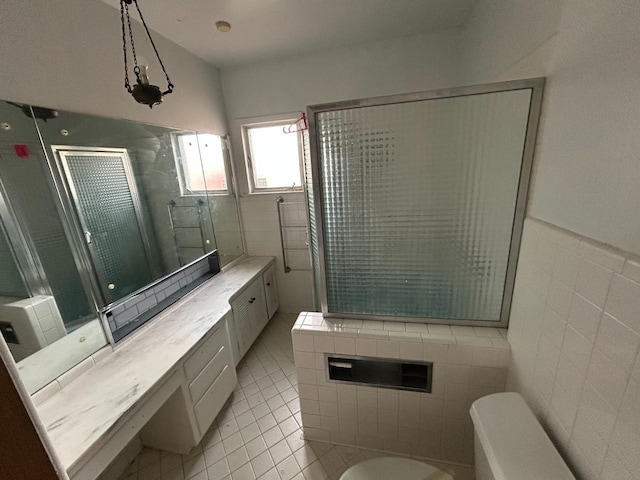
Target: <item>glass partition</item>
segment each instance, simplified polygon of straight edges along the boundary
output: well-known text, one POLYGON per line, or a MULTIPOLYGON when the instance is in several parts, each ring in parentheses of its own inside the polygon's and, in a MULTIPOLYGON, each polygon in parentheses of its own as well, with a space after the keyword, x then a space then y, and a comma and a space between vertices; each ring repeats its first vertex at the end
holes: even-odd
POLYGON ((323 312, 328 315, 359 315, 376 318, 478 324, 504 324, 507 317, 527 186, 537 117, 530 116, 539 108, 541 82, 534 80, 404 96, 311 107, 315 192, 315 218, 321 221, 320 239, 323 271, 323 312))

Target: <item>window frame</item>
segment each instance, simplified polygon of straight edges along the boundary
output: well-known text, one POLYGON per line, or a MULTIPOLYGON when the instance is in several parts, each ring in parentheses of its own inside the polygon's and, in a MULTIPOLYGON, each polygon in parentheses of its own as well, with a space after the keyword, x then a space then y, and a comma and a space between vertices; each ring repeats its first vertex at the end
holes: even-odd
POLYGON ((303 175, 304 171, 303 165, 304 157, 304 148, 301 130, 295 133, 297 141, 298 151, 298 168, 300 184, 292 187, 257 187, 255 183, 254 167, 251 152, 251 143, 249 137, 249 132, 252 128, 283 127, 294 125, 297 121, 297 117, 293 116, 283 119, 242 124, 241 129, 243 152, 249 194, 276 193, 300 193, 304 191, 303 181, 304 177, 303 175))
MULTIPOLYGON (((171 137, 180 192, 181 197, 198 196, 215 196, 234 195, 233 183, 233 179, 231 166, 229 140, 228 135, 220 135, 212 133, 198 132, 175 132, 171 133, 171 137), (185 163, 185 153, 179 137, 188 135, 195 136, 198 143, 198 149, 200 152, 199 139, 199 135, 213 135, 219 137, 221 141, 225 178, 227 186, 226 189, 211 189, 197 190, 188 188, 188 184, 187 177, 188 167, 185 163)), ((200 160, 202 163, 202 156, 200 153, 200 160)), ((204 171, 200 172, 204 177, 204 171)))

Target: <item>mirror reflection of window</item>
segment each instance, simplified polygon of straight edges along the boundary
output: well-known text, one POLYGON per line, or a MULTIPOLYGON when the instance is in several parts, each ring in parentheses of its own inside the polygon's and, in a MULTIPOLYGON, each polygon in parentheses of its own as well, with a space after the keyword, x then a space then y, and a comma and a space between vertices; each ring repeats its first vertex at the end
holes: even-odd
POLYGON ((229 193, 223 146, 223 140, 221 136, 210 134, 178 134, 176 137, 179 153, 176 157, 178 169, 181 173, 181 195, 189 195, 207 193, 229 193))

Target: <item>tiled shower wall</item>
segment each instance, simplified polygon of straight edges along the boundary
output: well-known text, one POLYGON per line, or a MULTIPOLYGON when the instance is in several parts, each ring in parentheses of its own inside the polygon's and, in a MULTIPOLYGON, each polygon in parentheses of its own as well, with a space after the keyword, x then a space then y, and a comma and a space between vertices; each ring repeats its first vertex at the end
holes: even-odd
POLYGON ((640 342, 640 260, 628 254, 533 219, 527 219, 524 230, 508 335, 513 355, 507 382, 507 389, 521 392, 569 464, 583 480, 628 480, 640 478, 640 360, 638 353, 640 342))
POLYGON ((473 427, 469 414, 471 403, 477 398, 504 390, 509 354, 509 346, 504 329, 341 319, 323 319, 322 314, 301 312, 292 332, 303 428, 306 439, 360 447, 428 459, 469 465, 473 464, 473 427), (326 353, 433 362, 432 393, 426 393, 365 386, 357 386, 327 380, 325 357, 326 353))

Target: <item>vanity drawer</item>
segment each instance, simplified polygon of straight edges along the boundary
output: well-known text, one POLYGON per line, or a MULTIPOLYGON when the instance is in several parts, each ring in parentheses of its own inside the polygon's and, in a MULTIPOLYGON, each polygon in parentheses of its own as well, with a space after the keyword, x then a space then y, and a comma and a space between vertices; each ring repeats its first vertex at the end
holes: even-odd
POLYGON ((184 366, 185 371, 188 382, 192 382, 200 373, 203 369, 227 342, 227 336, 224 328, 222 328, 225 322, 219 322, 210 335, 194 353, 185 361, 184 366))
POLYGON ((237 379, 235 369, 230 365, 226 365, 223 370, 200 400, 194 407, 195 415, 201 434, 203 434, 207 431, 234 389, 237 379))
POLYGON ((201 398, 227 365, 232 364, 228 348, 222 346, 216 354, 189 385, 189 389, 191 394, 192 400, 194 404, 201 398))

